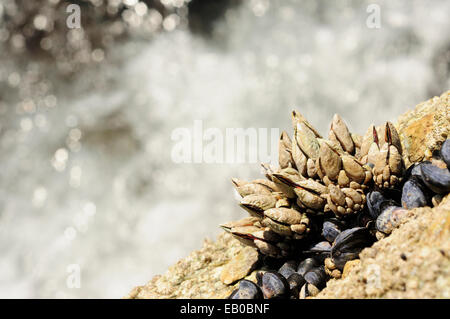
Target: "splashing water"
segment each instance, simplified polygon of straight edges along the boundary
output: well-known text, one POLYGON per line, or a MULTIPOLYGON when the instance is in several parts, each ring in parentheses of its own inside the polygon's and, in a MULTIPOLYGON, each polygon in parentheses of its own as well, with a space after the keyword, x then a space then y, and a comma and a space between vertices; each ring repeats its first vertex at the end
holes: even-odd
POLYGON ((219 232, 218 224, 246 215, 235 203, 230 178, 236 176, 249 179, 259 177, 258 164, 175 164, 171 158, 173 129, 180 127, 191 128, 195 120, 202 120, 205 128, 214 127, 224 132, 226 128, 278 128, 290 131, 290 111, 297 107, 323 135, 334 113, 341 114, 353 132, 362 134, 369 125, 391 120, 420 102, 449 88, 448 66, 450 42, 448 13, 450 9, 449 1, 378 1, 381 11, 381 27, 373 30, 366 25, 368 2, 352 1, 248 1, 239 8, 228 11, 223 21, 218 24, 211 39, 206 40, 183 30, 162 34, 150 42, 130 41, 115 46, 103 64, 81 72, 70 83, 52 80, 52 65, 32 64, 31 91, 23 90, 25 79, 16 71, 21 66, 2 60, 1 81, 18 90, 16 95, 5 91, 4 103, 0 101, 0 252, 0 297, 122 297, 133 287, 144 283, 193 250, 200 248, 203 237, 214 238, 219 232), (79 288, 73 287, 71 265, 78 265, 80 270, 79 288), (39 74, 46 74, 47 80, 40 80, 39 74))

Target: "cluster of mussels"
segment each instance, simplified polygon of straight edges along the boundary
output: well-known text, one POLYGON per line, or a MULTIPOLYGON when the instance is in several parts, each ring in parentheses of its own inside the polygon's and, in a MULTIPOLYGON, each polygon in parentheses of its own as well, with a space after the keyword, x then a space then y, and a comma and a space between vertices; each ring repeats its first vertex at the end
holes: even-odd
POLYGON ((409 209, 429 205, 437 205, 445 194, 450 191, 450 142, 446 139, 441 149, 433 154, 432 160, 414 164, 406 169, 402 156, 402 148, 399 135, 390 121, 379 127, 371 125, 364 137, 351 133, 340 116, 335 115, 330 126, 328 139, 324 139, 302 115, 293 110, 292 117, 294 132, 292 141, 286 132, 282 132, 279 142, 279 168, 262 164, 267 179, 259 179, 249 182, 237 179, 231 180, 242 199, 239 205, 251 215, 241 220, 226 223, 220 226, 245 244, 257 248, 262 258, 263 265, 256 276, 257 284, 245 279, 240 281, 239 286, 229 297, 234 299, 257 298, 304 298, 315 295, 325 286, 328 279, 341 277, 345 265, 349 260, 357 259, 361 250, 388 234, 406 218, 409 209))

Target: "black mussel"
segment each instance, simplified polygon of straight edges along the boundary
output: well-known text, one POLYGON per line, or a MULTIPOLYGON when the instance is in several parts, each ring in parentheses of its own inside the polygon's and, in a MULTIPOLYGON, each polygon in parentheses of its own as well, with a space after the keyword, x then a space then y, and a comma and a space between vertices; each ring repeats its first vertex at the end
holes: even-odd
POLYGON ((370 233, 369 229, 362 227, 356 227, 354 228, 348 229, 340 233, 336 238, 331 250, 331 257, 334 263, 338 269, 342 271, 344 266, 347 261, 357 258, 362 249, 369 246, 374 242, 374 238, 370 233))
POLYGON ((265 272, 257 272, 255 278, 256 276, 257 284, 260 288, 262 285, 262 277, 264 273, 265 272))
POLYGON ((323 266, 321 266, 311 270, 305 274, 304 279, 309 283, 320 289, 321 289, 325 286, 327 279, 327 275, 325 271, 323 266))
POLYGON ((283 298, 288 296, 289 292, 289 285, 286 279, 281 275, 275 272, 265 272, 262 277, 262 284, 261 288, 264 296, 266 299, 279 298, 283 298))
POLYGON ((307 258, 301 262, 300 263, 297 269, 297 273, 298 273, 303 276, 309 271, 314 268, 318 266, 319 266, 319 262, 314 258, 307 258))
POLYGON ((440 194, 444 194, 450 192, 450 171, 442 161, 437 161, 437 160, 432 163, 428 162, 429 163, 423 163, 420 165, 421 173, 421 178, 424 184, 431 190, 436 193, 440 194))
POLYGON ((232 292, 232 294, 227 298, 232 299, 262 299, 263 295, 261 290, 256 284, 251 281, 244 279, 239 282, 239 288, 232 292))
POLYGON ((413 176, 419 176, 421 175, 420 164, 422 163, 412 163, 404 173, 403 176, 403 181, 407 181, 408 180, 413 176))
POLYGON ((428 201, 427 202, 426 192, 424 189, 418 176, 413 176, 409 180, 404 183, 402 190, 402 195, 401 199, 402 207, 409 209, 426 206, 428 201))
POLYGON ((322 241, 315 244, 311 245, 307 251, 308 252, 317 252, 315 253, 329 252, 331 248, 331 244, 327 241, 322 241))
POLYGON ((323 262, 325 258, 329 257, 331 249, 331 244, 327 241, 321 241, 321 242, 311 245, 308 249, 303 252, 306 253, 310 253, 314 254, 314 258, 320 263, 322 263, 323 262))
POLYGON ((380 203, 381 205, 386 199, 380 192, 376 191, 372 191, 368 193, 367 192, 366 199, 367 207, 371 216, 376 219, 380 213, 380 203))
POLYGON ((327 220, 323 223, 322 234, 325 239, 331 243, 334 241, 337 236, 341 231, 341 229, 339 225, 335 222, 327 220))
POLYGON ((394 228, 398 227, 403 220, 407 217, 408 212, 409 211, 401 207, 394 206, 390 206, 385 209, 379 216, 376 221, 376 229, 381 232, 385 234, 390 234, 394 228))
POLYGON ((287 279, 291 274, 296 273, 297 266, 297 262, 293 260, 291 260, 286 262, 279 268, 278 273, 285 277, 287 279))
POLYGON ((300 299, 304 299, 307 297, 312 297, 317 295, 320 291, 318 288, 311 284, 307 282, 303 285, 303 286, 300 291, 299 297, 300 299))
POLYGON ((304 277, 297 273, 292 273, 287 280, 291 293, 292 296, 298 297, 301 287, 305 284, 306 280, 305 281, 304 277))
POLYGON ((374 219, 370 214, 368 210, 363 210, 363 211, 359 213, 356 217, 356 223, 354 227, 372 227, 374 224, 374 219))
POLYGON ((237 296, 239 289, 235 289, 227 298, 228 299, 238 299, 238 296, 237 296))
POLYGON ((450 139, 446 139, 443 144, 441 148, 440 153, 442 159, 446 164, 449 169, 450 169, 450 139))
POLYGON ((385 207, 398 205, 397 204, 394 200, 386 198, 383 194, 378 191, 373 191, 368 193, 366 197, 367 205, 369 212, 370 216, 374 219, 376 219, 381 213, 385 207))
POLYGON ((427 162, 415 163, 410 167, 412 168, 411 171, 411 176, 415 176, 413 175, 420 176, 421 174, 421 170, 420 165, 423 163, 427 163, 430 161, 425 161, 427 162))

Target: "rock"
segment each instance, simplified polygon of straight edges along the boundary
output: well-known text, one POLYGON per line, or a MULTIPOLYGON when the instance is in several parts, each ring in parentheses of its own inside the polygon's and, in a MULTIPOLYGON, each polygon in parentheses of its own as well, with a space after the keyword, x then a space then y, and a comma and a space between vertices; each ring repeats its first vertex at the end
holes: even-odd
POLYGON ((450 195, 447 195, 439 206, 433 208, 427 207, 412 209, 413 216, 387 237, 375 243, 372 247, 364 249, 360 255, 359 265, 355 265, 348 274, 343 275, 343 279, 329 281, 326 288, 316 296, 320 298, 450 298, 450 195))
POLYGON ((249 274, 255 267, 259 259, 259 255, 256 249, 251 247, 244 247, 232 260, 225 265, 221 273, 220 279, 223 283, 228 285, 237 281, 243 278, 249 274))
POLYGON ((450 91, 447 91, 439 97, 435 97, 417 105, 415 109, 408 112, 399 117, 396 127, 397 127, 402 144, 403 150, 403 156, 407 166, 414 162, 425 160, 430 158, 433 151, 440 148, 442 144, 450 135, 450 91))
POLYGON ((225 265, 241 252, 244 248, 239 241, 235 239, 229 234, 224 232, 220 234, 215 242, 206 239, 201 250, 194 251, 188 256, 170 267, 164 275, 158 275, 153 277, 147 284, 134 288, 125 298, 147 299, 164 298, 224 298, 228 297, 237 285, 229 285, 223 284, 220 280, 221 273, 225 265))
POLYGON ((343 278, 347 277, 353 270, 354 268, 360 264, 360 260, 359 259, 355 259, 355 260, 348 261, 345 265, 343 270, 342 277, 343 278))

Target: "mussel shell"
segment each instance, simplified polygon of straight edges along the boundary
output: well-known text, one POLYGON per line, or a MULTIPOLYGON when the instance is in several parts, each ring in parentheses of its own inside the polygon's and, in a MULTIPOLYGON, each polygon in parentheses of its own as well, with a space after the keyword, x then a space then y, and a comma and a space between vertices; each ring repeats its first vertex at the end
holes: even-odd
POLYGON ((265 272, 260 271, 256 273, 255 278, 256 276, 256 282, 257 280, 256 284, 260 287, 262 286, 262 277, 264 273, 265 272))
POLYGON ((286 262, 279 268, 278 273, 280 274, 287 279, 294 273, 296 273, 297 263, 296 261, 292 260, 286 262))
POLYGON ((328 241, 332 243, 341 231, 340 227, 335 223, 331 221, 325 221, 323 224, 322 233, 323 237, 328 241))
POLYGON ((232 292, 232 294, 227 298, 232 299, 262 299, 263 295, 261 290, 256 284, 251 281, 244 279, 242 280, 241 280, 239 284, 239 288, 232 292))
POLYGON ((308 249, 303 252, 306 253, 310 253, 314 254, 314 258, 320 263, 321 263, 325 260, 324 259, 330 256, 331 246, 331 244, 327 241, 322 241, 315 244, 311 245, 308 249))
POLYGON ((314 258, 307 258, 301 262, 300 263, 297 269, 297 273, 298 273, 303 276, 312 269, 318 266, 319 264, 319 262, 314 258))
POLYGON ((229 299, 239 299, 238 297, 240 296, 237 296, 239 289, 234 289, 236 290, 233 290, 231 294, 226 298, 229 299))
POLYGON ((401 207, 394 206, 390 206, 385 209, 379 216, 376 221, 376 229, 381 232, 385 234, 390 234, 406 217, 409 211, 401 207))
POLYGON ((327 276, 326 274, 323 266, 319 267, 318 267, 311 270, 305 274, 304 279, 309 283, 320 289, 322 289, 325 285, 327 280, 327 276))
POLYGON ((402 193, 401 202, 403 207, 407 209, 411 209, 413 208, 426 206, 428 201, 425 190, 424 190, 420 180, 418 176, 413 176, 409 180, 405 182, 402 189, 402 193))
POLYGON ((357 227, 348 229, 340 233, 336 238, 331 250, 331 257, 334 263, 339 270, 343 270, 345 263, 350 260, 357 258, 362 249, 371 245, 374 241, 373 237, 368 229, 364 227, 357 227))
POLYGON ((315 244, 311 245, 307 251, 307 252, 311 252, 320 253, 327 252, 329 253, 331 249, 331 244, 327 241, 322 241, 315 244))
POLYGON ((278 298, 282 298, 287 296, 289 292, 289 285, 286 279, 281 275, 276 272, 265 272, 262 277, 261 282, 261 289, 266 299, 278 298))
POLYGON ((450 139, 446 139, 443 144, 441 148, 440 153, 442 159, 446 164, 449 169, 450 169, 450 139))
POLYGON ((355 224, 354 227, 371 227, 374 225, 373 220, 374 222, 374 218, 372 217, 367 209, 363 211, 356 216, 355 224))
POLYGON ((298 298, 300 290, 302 287, 306 282, 306 280, 304 278, 304 277, 297 273, 293 273, 287 280, 289 287, 291 296, 298 298))
POLYGON ((366 197, 366 201, 370 216, 374 219, 375 219, 381 214, 385 207, 392 206, 396 206, 397 204, 394 200, 386 198, 383 194, 378 191, 373 191, 368 193, 366 197))
POLYGON ((369 192, 366 196, 366 201, 368 209, 370 214, 373 218, 377 218, 378 216, 381 212, 380 210, 380 206, 383 202, 387 200, 383 195, 383 194, 377 191, 371 191, 373 192, 369 192))
POLYGON ((450 192, 450 171, 446 168, 442 168, 437 166, 432 163, 422 163, 420 166, 421 172, 421 176, 422 180, 427 187, 434 192, 440 194, 444 194, 450 192))
MULTIPOLYGON (((406 169, 403 175, 403 181, 405 182, 411 178, 413 176, 420 176, 421 174, 420 165, 425 162, 420 162, 422 163, 414 163, 409 166, 407 170, 406 169)), ((428 160, 427 162, 429 162, 428 160)))

